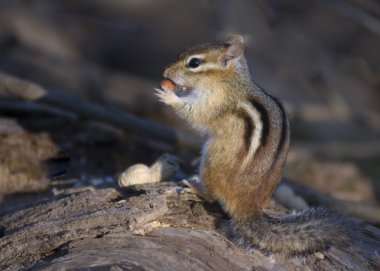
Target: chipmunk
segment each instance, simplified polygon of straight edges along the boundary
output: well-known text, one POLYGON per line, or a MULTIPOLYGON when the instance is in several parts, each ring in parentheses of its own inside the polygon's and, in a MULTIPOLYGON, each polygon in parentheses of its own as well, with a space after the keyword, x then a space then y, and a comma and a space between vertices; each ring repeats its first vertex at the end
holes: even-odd
POLYGON ((190 48, 180 55, 177 60, 168 66, 163 73, 164 78, 160 87, 155 89, 155 93, 160 101, 174 108, 178 115, 186 120, 197 130, 208 138, 203 147, 199 173, 201 182, 192 186, 193 192, 209 201, 217 200, 232 219, 230 230, 233 236, 240 244, 254 246, 262 250, 289 254, 311 252, 322 250, 333 244, 348 244, 348 227, 344 218, 323 208, 309 209, 282 217, 270 216, 263 211, 271 197, 280 179, 289 148, 289 122, 283 105, 274 97, 258 86, 251 78, 244 54, 245 43, 242 36, 235 35, 223 42, 206 44, 190 48))

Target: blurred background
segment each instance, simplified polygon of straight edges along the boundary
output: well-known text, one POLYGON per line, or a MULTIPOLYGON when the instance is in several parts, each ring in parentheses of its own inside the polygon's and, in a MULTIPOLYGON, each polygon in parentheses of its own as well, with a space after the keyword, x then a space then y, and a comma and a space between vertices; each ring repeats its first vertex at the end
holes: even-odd
POLYGON ((205 0, 185 1, 163 0, 77 0, 73 1, 37 0, 0 1, 0 72, 41 86, 50 93, 77 101, 88 102, 121 118, 130 114, 165 126, 185 137, 186 144, 165 140, 147 134, 137 127, 125 129, 89 112, 83 106, 61 107, 59 100, 56 104, 24 101, 16 98, 0 88, 0 193, 3 197, 1 213, 18 200, 30 196, 24 192, 40 192, 49 193, 54 189, 91 185, 99 187, 116 186, 115 176, 136 162, 150 164, 166 151, 182 158, 181 171, 183 176, 194 174, 201 140, 168 108, 156 101, 152 89, 159 84, 163 70, 183 49, 191 45, 223 39, 234 33, 242 34, 247 41, 246 54, 253 77, 257 83, 283 101, 291 118, 292 143, 284 176, 341 199, 377 205, 380 183, 380 2, 375 0, 306 0, 302 1, 280 0, 205 0), (51 179, 47 167, 67 162, 70 157, 68 173, 63 178, 51 179))

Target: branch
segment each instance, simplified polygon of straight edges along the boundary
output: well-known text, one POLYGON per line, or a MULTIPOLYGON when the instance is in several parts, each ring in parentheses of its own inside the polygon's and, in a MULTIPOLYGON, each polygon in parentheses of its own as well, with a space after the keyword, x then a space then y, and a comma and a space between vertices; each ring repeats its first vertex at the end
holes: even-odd
POLYGON ((37 102, 54 106, 76 114, 82 118, 102 121, 120 128, 134 134, 151 137, 157 140, 161 140, 172 144, 179 143, 186 145, 193 148, 199 145, 190 137, 179 133, 157 123, 142 119, 122 111, 107 107, 87 101, 75 96, 60 93, 50 92, 38 85, 0 72, 0 92, 9 96, 24 100, 37 102))

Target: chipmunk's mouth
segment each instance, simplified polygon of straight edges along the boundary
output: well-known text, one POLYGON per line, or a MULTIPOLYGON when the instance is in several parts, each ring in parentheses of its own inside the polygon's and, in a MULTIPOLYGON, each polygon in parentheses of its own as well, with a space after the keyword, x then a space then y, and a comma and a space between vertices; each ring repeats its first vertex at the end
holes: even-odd
POLYGON ((191 90, 191 88, 181 85, 177 84, 173 81, 167 78, 166 78, 161 82, 160 87, 161 89, 165 91, 171 91, 175 93, 176 95, 180 97, 185 96, 189 94, 191 90))

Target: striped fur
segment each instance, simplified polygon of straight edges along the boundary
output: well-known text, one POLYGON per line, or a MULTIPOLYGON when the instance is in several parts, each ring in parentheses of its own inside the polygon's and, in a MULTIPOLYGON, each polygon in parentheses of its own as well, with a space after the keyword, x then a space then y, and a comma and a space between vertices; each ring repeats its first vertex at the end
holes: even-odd
POLYGON ((250 138, 250 142, 249 143, 245 137, 245 143, 247 151, 247 153, 245 157, 245 163, 251 159, 251 158, 257 150, 262 144, 263 136, 263 128, 268 124, 261 120, 262 116, 262 114, 256 108, 249 105, 250 104, 243 103, 241 106, 245 112, 248 118, 244 121, 246 126, 248 122, 252 127, 254 127, 250 138))
POLYGON ((203 148, 200 169, 200 175, 207 193, 204 197, 217 200, 231 217, 233 226, 231 230, 235 239, 243 240, 241 243, 272 251, 288 253, 303 253, 327 248, 329 244, 343 244, 347 239, 346 232, 350 232, 345 220, 323 209, 312 209, 293 215, 280 218, 268 216, 263 211, 276 187, 280 179, 283 166, 285 162, 289 146, 289 123, 283 105, 275 98, 263 90, 252 81, 243 53, 244 45, 242 37, 235 36, 224 42, 194 47, 185 52, 165 70, 164 75, 180 88, 188 89, 183 95, 178 96, 173 92, 158 91, 159 99, 172 107, 195 128, 209 137, 203 148), (203 60, 198 68, 190 68, 187 64, 193 56, 203 60))
POLYGON ((330 245, 345 246, 351 245, 348 236, 354 237, 357 230, 350 221, 343 216, 332 212, 324 208, 317 208, 315 209, 308 209, 296 214, 280 217, 271 216, 264 214, 253 221, 244 223, 232 222, 231 227, 228 231, 229 237, 241 245, 248 247, 255 247, 265 251, 278 252, 286 254, 304 254, 327 249, 330 245))
POLYGON ((261 146, 265 146, 267 142, 267 140, 269 133, 269 122, 270 122, 269 118, 269 114, 267 110, 261 103, 256 100, 251 98, 249 101, 254 109, 259 112, 260 116, 260 120, 262 124, 262 134, 260 138, 260 140, 261 146))
POLYGON ((276 104, 279 109, 281 113, 281 133, 279 142, 277 148, 275 158, 275 160, 277 160, 279 155, 283 148, 287 137, 288 132, 287 131, 288 121, 285 110, 283 106, 280 101, 276 98, 269 94, 267 94, 276 104))
POLYGON ((216 63, 205 61, 205 55, 203 54, 193 54, 195 55, 190 55, 185 62, 187 64, 189 63, 192 58, 197 58, 201 59, 204 63, 198 67, 196 68, 190 68, 192 72, 196 73, 205 72, 211 70, 216 70, 220 69, 220 65, 219 65, 216 63))
POLYGON ((245 110, 241 110, 236 114, 243 120, 244 124, 244 147, 245 153, 248 153, 250 148, 251 143, 255 127, 255 123, 252 119, 248 112, 245 110))

